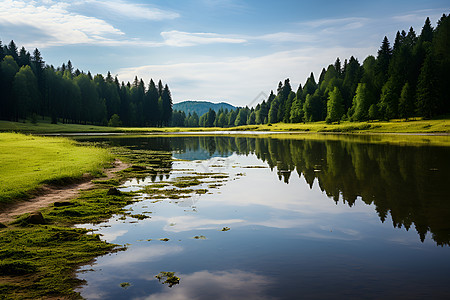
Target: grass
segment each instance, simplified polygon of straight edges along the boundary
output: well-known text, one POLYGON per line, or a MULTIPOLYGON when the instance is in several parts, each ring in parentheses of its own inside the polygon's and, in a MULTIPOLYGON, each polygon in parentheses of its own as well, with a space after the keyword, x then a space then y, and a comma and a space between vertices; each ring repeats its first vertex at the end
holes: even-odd
MULTIPOLYGON (((110 218, 117 213, 140 219, 149 217, 142 214, 132 215, 124 210, 125 206, 134 202, 132 193, 126 193, 122 192, 117 195, 108 195, 108 187, 125 178, 129 175, 134 176, 137 170, 141 176, 145 172, 149 175, 157 172, 157 160, 164 166, 172 158, 165 153, 157 153, 151 152, 146 160, 135 158, 133 151, 122 149, 120 158, 134 163, 139 162, 141 168, 130 168, 130 172, 122 172, 117 180, 99 181, 95 190, 83 191, 79 197, 70 201, 63 206, 56 205, 40 210, 47 224, 39 225, 33 225, 26 222, 28 214, 20 216, 12 223, 0 228, 0 299, 76 299, 82 298, 74 289, 85 282, 74 278, 74 272, 79 265, 89 263, 96 257, 124 249, 112 244, 101 241, 98 235, 89 233, 86 229, 79 229, 73 228, 73 224, 92 223, 97 223, 110 218)), ((20 140, 30 137, 15 135, 20 140)), ((55 140, 46 138, 41 141, 47 142, 55 140)), ((94 148, 108 153, 108 150, 94 148)), ((56 140, 67 142, 64 138, 56 140)), ((121 150, 114 147, 114 151, 121 150)), ((75 144, 71 145, 78 149, 75 144)))
POLYGON ((73 288, 84 283, 73 277, 74 271, 79 265, 88 263, 95 257, 109 253, 114 249, 119 250, 124 249, 100 240, 99 236, 95 234, 88 234, 86 229, 71 228, 75 224, 90 222, 95 223, 109 218, 114 214, 125 213, 123 207, 133 202, 131 193, 125 193, 115 196, 107 196, 107 188, 98 190, 86 191, 78 198, 70 201, 70 205, 59 207, 50 207, 43 209, 42 213, 47 224, 43 225, 31 225, 26 222, 27 213, 20 217, 6 228, 0 229, 0 294, 7 299, 45 299, 53 297, 62 297, 72 299, 80 298, 79 294, 74 292, 73 288))
POLYGON ((182 132, 232 131, 290 131, 323 132, 360 132, 393 133, 450 133, 450 117, 445 115, 442 119, 424 120, 419 118, 411 119, 407 121, 398 119, 389 121, 359 122, 351 122, 345 121, 338 124, 328 124, 324 121, 320 122, 289 124, 282 123, 259 125, 248 125, 236 127, 224 128, 201 128, 197 127, 193 128, 172 127, 160 128, 142 128, 120 127, 110 127, 74 124, 51 124, 47 121, 43 121, 37 124, 5 121, 0 121, 0 131, 10 131, 30 133, 82 133, 91 132, 104 133, 108 132, 113 133, 159 133, 182 132))
POLYGON ((63 184, 80 179, 87 173, 96 176, 100 175, 103 167, 112 161, 113 157, 108 150, 95 147, 83 146, 77 146, 76 142, 65 138, 31 136, 22 134, 12 133, 0 133, 0 203, 4 203, 11 202, 17 199, 26 198, 30 196, 30 192, 35 190, 45 184, 63 184))
POLYGON ((46 299, 63 295, 66 299, 73 299, 80 298, 79 294, 73 291, 73 287, 84 283, 73 277, 73 271, 78 265, 88 263, 95 257, 109 252, 116 246, 101 241, 97 235, 88 235, 86 230, 48 225, 38 225, 27 227, 16 227, 0 230, 0 299, 46 299))
POLYGON ((339 124, 328 124, 324 121, 318 122, 290 124, 292 123, 279 123, 268 125, 250 125, 231 128, 229 130, 250 131, 295 131, 318 132, 356 132, 391 133, 450 133, 450 118, 445 119, 428 120, 416 119, 407 121, 403 120, 380 121, 368 122, 350 122, 346 121, 339 124))

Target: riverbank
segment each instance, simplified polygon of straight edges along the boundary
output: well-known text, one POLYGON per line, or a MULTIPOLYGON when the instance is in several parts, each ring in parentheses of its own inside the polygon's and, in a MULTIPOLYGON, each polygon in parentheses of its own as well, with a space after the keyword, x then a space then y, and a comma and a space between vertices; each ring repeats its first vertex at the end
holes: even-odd
POLYGON ((113 162, 113 156, 108 150, 89 146, 78 147, 75 141, 66 138, 42 137, 12 133, 0 133, 0 205, 13 202, 18 199, 26 199, 40 193, 40 189, 45 185, 61 185, 83 181, 90 177, 97 177, 102 175, 102 169, 113 162))
MULTIPOLYGON (((75 163, 72 167, 74 174, 83 174, 88 170, 103 173, 102 169, 95 168, 102 165, 100 158, 107 158, 105 162, 110 163, 109 159, 116 156, 136 165, 123 164, 104 171, 109 176, 81 184, 88 189, 79 191, 80 185, 71 185, 70 190, 80 194, 77 198, 66 191, 67 186, 63 187, 63 198, 49 202, 47 207, 37 207, 35 211, 21 215, 12 222, 0 224, 0 295, 6 299, 79 299, 81 295, 73 290, 84 283, 75 277, 74 273, 79 266, 90 263, 95 257, 126 249, 117 245, 101 241, 99 235, 80 228, 74 228, 75 224, 97 223, 110 218, 114 214, 129 215, 123 208, 133 202, 134 193, 125 193, 113 188, 129 177, 148 176, 154 173, 155 166, 170 162, 172 158, 170 153, 157 153, 149 152, 136 154, 126 150, 117 148, 104 149, 82 146, 76 146, 75 142, 62 138, 36 137, 17 134, 0 134, 2 151, 2 161, 13 160, 16 154, 24 156, 35 156, 35 164, 46 160, 47 164, 41 165, 42 170, 47 165, 52 166, 52 160, 68 159, 69 163, 75 163), (80 151, 94 157, 95 165, 90 165, 84 160, 76 160, 75 157, 83 157, 80 151), (59 150, 51 153, 45 146, 41 150, 40 144, 59 150), (99 150, 104 156, 92 156, 99 150), (39 148, 42 152, 42 156, 35 153, 39 148)), ((15 170, 9 167, 3 170, 3 174, 26 173, 27 165, 16 161, 17 165, 15 170)), ((29 184, 22 186, 22 194, 32 195, 24 186, 32 187, 36 181, 30 177, 26 177, 22 179, 29 184)), ((35 177, 47 180, 55 180, 48 169, 47 172, 35 177)), ((24 207, 35 201, 16 202, 16 207, 24 207)), ((58 176, 57 182, 65 183, 78 177, 68 177, 64 176, 62 182, 58 176)), ((5 192, 2 197, 11 201, 18 199, 5 192)), ((41 195, 44 199, 49 193, 41 195)))
POLYGON ((38 134, 59 133, 155 133, 188 132, 229 131, 268 131, 272 132, 276 131, 289 132, 295 131, 304 132, 322 132, 367 133, 421 133, 425 134, 434 133, 450 133, 450 118, 443 118, 433 120, 411 119, 407 121, 403 120, 380 121, 366 122, 350 122, 346 121, 339 124, 328 124, 323 121, 321 122, 288 124, 282 123, 259 125, 248 125, 235 127, 225 128, 212 127, 204 128, 197 127, 193 128, 177 127, 153 128, 123 127, 109 127, 88 125, 72 124, 51 124, 48 122, 41 122, 36 124, 19 122, 0 121, 0 131, 7 132, 18 132, 38 134))

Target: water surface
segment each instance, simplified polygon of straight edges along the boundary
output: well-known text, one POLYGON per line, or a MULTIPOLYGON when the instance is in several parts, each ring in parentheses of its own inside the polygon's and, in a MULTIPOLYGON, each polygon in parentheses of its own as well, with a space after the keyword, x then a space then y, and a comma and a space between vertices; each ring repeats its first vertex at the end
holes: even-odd
POLYGON ((143 214, 151 217, 143 220, 118 215, 100 225, 86 225, 96 230, 109 242, 128 246, 128 250, 98 258, 93 265, 83 267, 78 277, 88 283, 79 290, 84 298, 91 299, 327 299, 333 298, 444 299, 450 297, 450 200, 450 159, 448 147, 394 145, 383 143, 370 143, 366 138, 358 140, 313 140, 216 136, 184 137, 118 137, 98 138, 113 145, 121 145, 136 149, 172 151, 175 160, 170 172, 142 180, 132 179, 124 184, 122 190, 137 190, 156 181, 170 181, 180 176, 203 173, 226 174, 219 179, 202 179, 204 183, 192 188, 209 189, 206 194, 194 194, 184 199, 146 199, 145 194, 138 196, 144 200, 126 207, 134 214, 143 214), (153 277, 162 271, 174 271, 182 280, 171 288, 153 277), (131 283, 129 287, 120 287, 123 282, 131 283))

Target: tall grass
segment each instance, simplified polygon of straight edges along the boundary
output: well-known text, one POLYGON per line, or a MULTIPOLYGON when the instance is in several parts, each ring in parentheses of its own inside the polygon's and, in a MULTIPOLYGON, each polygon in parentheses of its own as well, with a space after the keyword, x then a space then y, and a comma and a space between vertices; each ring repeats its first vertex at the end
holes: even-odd
POLYGON ((0 203, 10 202, 18 198, 26 198, 29 192, 41 186, 46 183, 62 183, 72 181, 80 178, 86 173, 90 173, 94 175, 100 174, 103 167, 112 160, 112 156, 107 150, 94 147, 81 146, 77 146, 75 141, 64 138, 43 137, 31 136, 14 133, 0 133, 0 203))

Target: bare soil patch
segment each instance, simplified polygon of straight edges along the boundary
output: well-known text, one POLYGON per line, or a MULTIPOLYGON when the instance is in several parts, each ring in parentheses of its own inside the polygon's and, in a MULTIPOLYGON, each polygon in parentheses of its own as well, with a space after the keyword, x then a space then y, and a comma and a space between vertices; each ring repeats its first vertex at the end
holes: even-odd
MULTIPOLYGON (((0 212, 0 223, 8 223, 14 220, 16 216, 26 213, 35 212, 44 207, 46 207, 56 202, 68 201, 69 200, 75 198, 79 195, 80 190, 85 190, 93 188, 95 184, 91 182, 92 177, 86 176, 85 180, 79 183, 62 186, 54 186, 46 185, 41 188, 39 195, 27 201, 22 201, 12 204, 0 212)), ((130 165, 119 160, 114 160, 113 167, 104 170, 106 177, 100 179, 110 179, 114 177, 115 173, 130 167, 130 165)))

